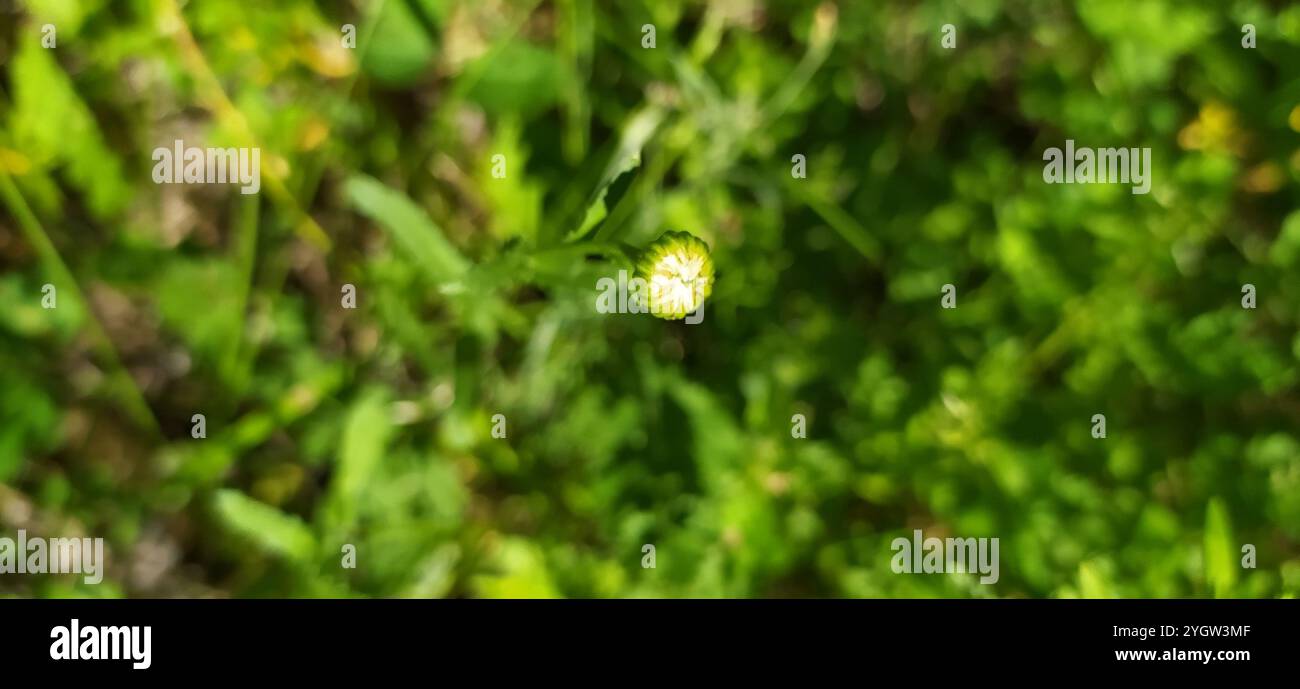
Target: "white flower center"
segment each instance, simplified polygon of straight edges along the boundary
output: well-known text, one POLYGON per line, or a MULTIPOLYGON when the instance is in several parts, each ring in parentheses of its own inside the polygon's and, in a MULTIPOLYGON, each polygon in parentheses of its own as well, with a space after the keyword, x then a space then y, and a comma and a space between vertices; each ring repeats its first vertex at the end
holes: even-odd
POLYGON ((677 251, 666 255, 659 260, 651 277, 650 282, 651 301, 652 307, 660 312, 691 312, 697 309, 707 283, 707 277, 701 277, 705 257, 681 251, 677 251))

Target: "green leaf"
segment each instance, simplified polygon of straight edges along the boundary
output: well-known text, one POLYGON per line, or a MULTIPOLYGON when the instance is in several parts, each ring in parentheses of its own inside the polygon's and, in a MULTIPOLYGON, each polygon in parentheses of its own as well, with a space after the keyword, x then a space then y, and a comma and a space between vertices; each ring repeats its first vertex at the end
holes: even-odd
POLYGON ((625 126, 618 145, 588 203, 581 223, 565 237, 565 241, 572 241, 582 238, 607 217, 608 211, 606 199, 609 189, 617 179, 638 167, 641 162, 641 153, 646 143, 658 128, 664 116, 663 110, 657 107, 648 107, 635 114, 625 126))
POLYGON ((404 0, 390 0, 383 4, 371 39, 366 43, 360 66, 366 73, 391 86, 406 86, 419 79, 435 56, 435 46, 426 30, 421 24, 420 18, 404 0))
POLYGON ((49 22, 57 27, 57 36, 60 47, 64 40, 70 40, 78 32, 86 18, 100 11, 105 0, 26 0, 27 9, 39 26, 49 22))
POLYGON ((566 83, 573 78, 566 66, 554 53, 518 39, 511 39, 485 54, 469 66, 463 79, 465 95, 482 106, 488 114, 494 116, 509 115, 526 120, 557 104, 566 83))
POLYGON ((243 315, 239 301, 241 277, 237 268, 230 262, 223 259, 196 259, 178 258, 169 262, 154 286, 158 309, 168 327, 180 335, 195 354, 208 361, 218 363, 223 362, 242 336, 243 315))
POLYGON ((690 423, 694 457, 702 476, 720 486, 727 472, 742 464, 749 453, 749 448, 746 437, 727 408, 709 388, 674 374, 665 376, 665 389, 685 414, 690 423))
POLYGON ((132 190, 124 178, 120 160, 108 147, 90 110, 78 94, 72 81, 55 60, 52 51, 41 47, 39 31, 27 31, 11 67, 14 95, 14 106, 9 122, 15 144, 37 167, 52 169, 61 167, 68 182, 84 194, 87 204, 96 217, 103 218, 122 210, 129 200, 132 190))
POLYGON ((1273 264, 1282 268, 1291 268, 1300 262, 1300 211, 1294 211, 1288 215, 1282 223, 1282 227, 1269 251, 1269 257, 1273 264))
POLYGON ((529 153, 523 141, 523 131, 517 120, 508 116, 502 118, 496 126, 493 137, 492 152, 504 156, 508 166, 506 176, 501 179, 491 178, 491 158, 483 155, 481 171, 483 193, 491 208, 491 221, 489 228, 498 239, 518 237, 530 243, 535 241, 541 214, 544 189, 536 180, 532 180, 525 174, 529 153))
POLYGON ((355 520, 358 506, 367 485, 379 467, 391 434, 392 424, 388 409, 388 395, 381 389, 371 389, 350 410, 344 423, 337 470, 330 488, 328 507, 330 529, 347 530, 355 520))
POLYGON ((344 426, 337 478, 338 486, 345 496, 356 497, 380 461, 391 431, 391 421, 387 406, 387 394, 381 390, 373 390, 366 394, 350 411, 344 426))
POLYGON ((1101 599, 1114 598, 1115 596, 1105 574, 1095 561, 1082 562, 1079 567, 1079 596, 1086 599, 1101 599))
POLYGON ((46 390, 42 389, 40 377, 27 374, 30 369, 20 368, 20 360, 11 359, 6 352, 0 351, 0 368, 6 371, 7 380, 0 395, 0 414, 6 421, 0 425, 0 483, 8 483, 16 477, 28 458, 56 447, 60 439, 59 427, 63 412, 46 390))
POLYGON ((216 512, 224 523, 268 552, 281 556, 298 563, 307 563, 314 559, 317 551, 317 545, 311 530, 297 517, 283 513, 236 490, 223 489, 216 492, 215 503, 216 512))
POLYGON ((565 238, 571 240, 581 238, 608 216, 608 210, 605 200, 609 188, 621 175, 634 169, 640 165, 641 160, 639 154, 626 159, 616 174, 608 182, 603 182, 585 211, 584 219, 577 229, 572 232, 565 238))
POLYGON ((427 215, 424 211, 402 193, 384 185, 373 178, 363 175, 355 175, 346 182, 346 194, 358 211, 381 224, 389 233, 401 249, 408 253, 436 283, 449 283, 458 280, 468 267, 468 262, 447 239, 442 231, 427 215))
POLYGON ((1233 545, 1232 530, 1229 515, 1222 501, 1217 497, 1210 500, 1207 511, 1204 535, 1204 556, 1206 577, 1217 598, 1229 595, 1235 585, 1237 576, 1236 549, 1233 545))
POLYGON ((478 575, 472 581, 475 592, 478 597, 501 599, 549 599, 562 597, 548 569, 543 552, 535 545, 519 538, 505 538, 498 545, 493 557, 493 574, 478 575))

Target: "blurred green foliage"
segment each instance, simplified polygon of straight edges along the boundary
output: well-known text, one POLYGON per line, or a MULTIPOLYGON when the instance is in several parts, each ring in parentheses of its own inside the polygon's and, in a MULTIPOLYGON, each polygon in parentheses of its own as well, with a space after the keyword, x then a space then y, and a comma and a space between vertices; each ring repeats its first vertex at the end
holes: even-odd
POLYGON ((918 2, 754 0, 464 1, 28 0, 0 8, 0 531, 106 537, 110 568, 100 587, 73 577, 0 577, 0 592, 28 596, 1292 596, 1300 591, 1300 335, 1300 6, 1257 0, 929 0, 918 2), (701 325, 595 312, 596 280, 622 267, 616 245, 642 246, 667 230, 688 230, 710 243, 719 277, 701 325), (1001 538, 1001 580, 985 587, 972 576, 894 575, 888 543, 917 527, 929 534, 1001 538), (260 146, 264 185, 256 197, 219 185, 154 185, 150 152, 179 138, 194 146, 260 146), (1044 185, 1041 152, 1070 138, 1089 146, 1151 146, 1155 165, 1150 195, 1132 195, 1126 185, 1044 185), (942 284, 958 286, 958 309, 939 308, 942 284), (1258 309, 1240 307, 1242 284, 1258 287, 1258 309), (957 26, 957 48, 940 48, 941 25, 957 26), (41 309, 43 284, 58 287, 58 308, 41 309), (1244 543, 1258 547, 1258 568, 1240 567, 1244 543), (191 439, 191 416, 206 415, 207 439, 191 439), (1094 413, 1107 415, 1107 439, 1090 436, 1094 413), (791 178, 793 155, 806 155, 808 179, 791 178), (341 308, 342 285, 356 285, 357 309, 341 308), (1243 23, 1257 27, 1257 49, 1242 49, 1243 23), (792 415, 807 416, 808 438, 792 438, 792 415), (356 569, 341 568, 343 543, 356 545, 356 569), (645 543, 657 546, 656 569, 640 567, 645 543), (42 25, 56 26, 57 48, 42 48, 42 25), (508 438, 492 438, 493 415, 506 416, 508 438), (340 45, 345 23, 356 26, 356 50, 340 45), (643 49, 643 24, 656 26, 656 47, 643 49), (508 161, 504 180, 491 176, 495 154, 508 161))

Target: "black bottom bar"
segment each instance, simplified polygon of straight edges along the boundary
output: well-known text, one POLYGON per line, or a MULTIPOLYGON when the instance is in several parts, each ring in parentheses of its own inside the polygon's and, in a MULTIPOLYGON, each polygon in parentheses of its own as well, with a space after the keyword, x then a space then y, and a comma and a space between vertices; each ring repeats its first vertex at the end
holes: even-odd
POLYGON ((983 673, 1042 667, 1112 671, 1117 674, 1215 669, 1248 672, 1294 666, 1300 603, 1292 600, 1050 601, 1016 600, 698 601, 135 600, 0 600, 0 646, 8 669, 20 668, 54 678, 66 675, 197 678, 280 675, 333 677, 373 671, 427 673, 435 665, 446 679, 465 673, 496 677, 503 672, 536 672, 539 678, 563 666, 572 671, 612 662, 634 673, 647 668, 660 673, 702 662, 716 671, 732 666, 752 672, 868 672, 883 664, 918 663, 912 667, 942 676, 966 668, 983 673), (81 643, 73 660, 70 645, 74 624, 81 643), (85 659, 82 655, 117 655, 118 659, 85 659), (149 627, 147 654, 143 628, 149 627))

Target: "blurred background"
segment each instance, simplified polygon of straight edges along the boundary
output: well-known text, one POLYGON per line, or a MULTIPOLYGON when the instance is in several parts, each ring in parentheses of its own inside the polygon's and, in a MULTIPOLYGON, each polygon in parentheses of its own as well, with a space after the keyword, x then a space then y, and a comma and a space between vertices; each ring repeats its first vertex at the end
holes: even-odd
POLYGON ((89 587, 77 576, 0 576, 0 595, 47 597, 1279 597, 1300 593, 1300 307, 1300 5, 1262 0, 897 1, 669 0, 284 0, 0 0, 0 534, 104 537, 108 561, 104 583, 89 587), (611 245, 643 246, 667 230, 690 231, 710 244, 718 279, 700 325, 595 311, 596 281, 624 266, 611 245), (1044 185, 1041 152, 1069 138, 1087 147, 1151 147, 1152 193, 1133 196, 1128 185, 1044 185), (155 185, 151 152, 180 138, 189 146, 260 147, 262 191, 246 197, 233 185, 155 185), (916 529, 930 536, 1000 538, 1000 581, 983 587, 974 576, 893 574, 889 542, 916 529), (957 287, 957 309, 940 309, 941 285, 957 287), (42 309, 43 285, 57 287, 57 309, 42 309), (1245 283, 1257 287, 1257 309, 1241 307, 1245 283), (1256 568, 1242 568, 1242 545, 1256 546, 1256 568), (1107 438, 1091 437, 1096 413, 1106 414, 1107 438), (794 414, 807 419, 807 438, 791 437, 794 414), (792 177, 793 156, 806 156, 806 180, 792 177), (656 546, 656 567, 643 569, 643 544, 656 546), (1254 24, 1257 48, 1242 48, 1245 23, 1254 24), (943 24, 955 26, 956 48, 942 47, 943 24), (342 307, 343 285, 355 286, 356 309, 342 307), (194 414, 204 414, 206 438, 192 438, 194 414), (43 25, 54 25, 55 48, 42 47, 43 25), (506 177, 492 176, 493 156, 504 155, 506 177), (355 568, 343 567, 344 544, 355 546, 355 568))

